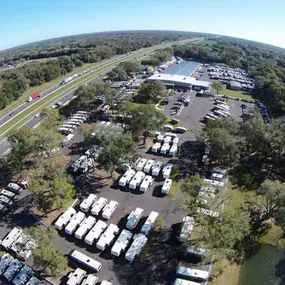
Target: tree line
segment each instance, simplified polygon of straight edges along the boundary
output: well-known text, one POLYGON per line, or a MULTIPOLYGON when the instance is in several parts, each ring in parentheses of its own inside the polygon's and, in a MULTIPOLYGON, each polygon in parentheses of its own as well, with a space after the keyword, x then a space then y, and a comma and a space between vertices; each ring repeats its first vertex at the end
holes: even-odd
POLYGON ((174 54, 177 56, 192 60, 196 60, 200 62, 211 63, 222 63, 231 66, 245 69, 256 79, 256 87, 251 94, 257 99, 265 103, 270 109, 272 113, 278 116, 280 115, 284 115, 285 111, 285 54, 262 46, 257 46, 244 43, 227 41, 217 41, 217 43, 209 45, 183 45, 174 47, 174 54))

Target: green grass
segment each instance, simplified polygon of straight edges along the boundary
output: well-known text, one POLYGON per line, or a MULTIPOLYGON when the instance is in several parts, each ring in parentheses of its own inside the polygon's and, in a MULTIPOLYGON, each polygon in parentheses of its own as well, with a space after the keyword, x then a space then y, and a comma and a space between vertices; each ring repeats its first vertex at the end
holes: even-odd
MULTIPOLYGON (((40 112, 43 108, 48 106, 55 101, 60 98, 66 93, 74 90, 81 85, 92 79, 96 77, 101 73, 106 71, 117 64, 124 61, 132 59, 139 56, 143 55, 143 54, 161 47, 161 45, 147 49, 138 54, 133 55, 127 58, 122 59, 115 62, 116 63, 111 63, 105 66, 100 68, 95 72, 92 73, 69 84, 57 91, 47 97, 44 98, 38 102, 32 105, 20 114, 14 117, 4 125, 0 129, 0 135, 6 134, 7 130, 11 130, 21 126, 35 115, 40 112)), ((40 92, 40 87, 36 89, 40 92)), ((52 86, 55 84, 53 82, 52 86)))
POLYGON ((202 46, 209 45, 213 45, 217 43, 214 41, 203 40, 197 43, 197 44, 202 46))
POLYGON ((221 92, 221 94, 222 94, 233 97, 237 97, 239 98, 252 100, 253 99, 252 96, 247 93, 243 91, 236 91, 227 89, 223 89, 221 92))
POLYGON ((176 199, 179 192, 180 186, 180 182, 173 181, 171 187, 170 191, 168 195, 168 199, 171 200, 172 200, 176 199))
POLYGON ((260 238, 260 242, 269 244, 280 247, 285 247, 285 239, 281 237, 283 236, 283 230, 278 226, 274 224, 272 224, 271 227, 265 235, 260 238))

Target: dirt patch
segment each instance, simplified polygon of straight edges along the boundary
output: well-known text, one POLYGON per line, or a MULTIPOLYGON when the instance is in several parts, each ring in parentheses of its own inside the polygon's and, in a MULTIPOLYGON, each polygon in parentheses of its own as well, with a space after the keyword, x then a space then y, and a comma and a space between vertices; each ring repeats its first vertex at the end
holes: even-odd
POLYGON ((110 172, 104 171, 106 170, 100 169, 98 167, 98 163, 95 163, 94 169, 93 171, 88 173, 88 176, 92 178, 97 179, 101 182, 110 185, 112 185, 117 179, 120 175, 116 172, 114 170, 112 178, 110 175, 110 172))
POLYGON ((50 213, 46 215, 40 211, 35 207, 32 207, 30 211, 41 221, 45 224, 45 225, 50 226, 57 217, 65 211, 66 210, 55 210, 50 213))

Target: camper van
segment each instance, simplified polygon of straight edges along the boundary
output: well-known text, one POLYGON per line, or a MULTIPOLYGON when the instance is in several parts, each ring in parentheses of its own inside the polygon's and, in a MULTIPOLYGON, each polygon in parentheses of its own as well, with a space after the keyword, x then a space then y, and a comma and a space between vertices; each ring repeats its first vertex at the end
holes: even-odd
POLYGON ((162 170, 163 178, 166 179, 170 177, 173 166, 174 165, 169 163, 165 165, 162 170))
POLYGON ((178 238, 180 242, 184 242, 188 241, 189 238, 193 231, 194 227, 194 218, 189 216, 184 216, 182 220, 182 224, 180 233, 178 238))
POLYGON ((125 258, 127 260, 131 262, 134 261, 135 257, 139 255, 142 251, 144 247, 147 242, 148 238, 145 235, 141 234, 135 234, 133 242, 126 253, 125 258))
POLYGON ((101 250, 105 250, 106 247, 110 245, 115 238, 116 235, 118 234, 119 230, 118 226, 114 224, 110 224, 105 231, 101 236, 96 244, 96 247, 101 250))
POLYGON ((76 231, 75 233, 75 237, 80 240, 82 239, 93 226, 95 224, 96 220, 93 216, 89 216, 89 217, 84 220, 84 221, 76 231))
POLYGON ((129 244, 133 235, 131 232, 125 229, 124 228, 113 246, 111 250, 111 254, 116 257, 119 257, 122 252, 125 251, 129 244))
POLYGON ((144 172, 146 173, 150 173, 151 169, 153 166, 155 162, 153 161, 155 160, 150 160, 152 159, 148 160, 144 168, 144 172))
POLYGON ((135 210, 130 213, 127 219, 126 228, 130 230, 134 230, 134 229, 138 223, 143 214, 144 210, 140 208, 136 208, 135 210))
POLYGON ((81 223, 85 218, 85 214, 82 212, 77 212, 79 213, 75 214, 65 228, 65 232, 70 235, 72 235, 76 229, 81 223))
POLYGON ((127 170, 124 175, 123 175, 119 181, 119 186, 124 187, 129 183, 135 174, 136 172, 134 170, 130 169, 131 170, 127 170))
POLYGON ((107 203, 108 200, 106 199, 107 198, 101 197, 97 200, 96 200, 91 209, 91 213, 94 215, 99 215, 100 212, 107 203))
POLYGON ((161 148, 160 150, 160 154, 164 155, 168 155, 167 154, 169 151, 170 147, 169 143, 164 143, 161 148))
POLYGON ((178 148, 176 144, 173 144, 169 151, 169 156, 173 156, 172 157, 176 155, 178 148))
POLYGON ((142 227, 141 229, 141 233, 145 235, 148 235, 151 230, 152 229, 159 214, 160 213, 158 213, 154 211, 152 211, 148 217, 146 221, 142 227))
POLYGON ((164 194, 168 195, 171 188, 172 183, 172 179, 166 179, 164 182, 163 186, 162 187, 161 193, 164 194))
POLYGON ((103 232, 107 227, 107 224, 101 220, 98 220, 97 222, 89 232, 86 236, 84 240, 88 245, 93 245, 94 241, 98 240, 98 239, 103 232))
POLYGON ((76 212, 74 208, 71 207, 67 209, 57 220, 55 224, 55 228, 59 230, 62 230, 63 227, 65 227, 72 217, 73 216, 77 213, 76 212))
POLYGON ((152 170, 152 175, 154 176, 158 176, 161 170, 163 163, 160 161, 156 161, 156 162, 153 167, 152 170))
POLYGON ((69 144, 70 141, 74 138, 74 134, 69 134, 63 139, 62 143, 62 147, 63 147, 69 144))
POLYGON ((136 167, 136 171, 142 171, 144 167, 147 162, 147 159, 145 158, 141 158, 138 163, 136 167))
POLYGON ((161 147, 161 143, 157 142, 152 146, 151 150, 153 154, 154 153, 157 153, 161 147))
POLYGON ((117 202, 113 200, 112 200, 107 204, 106 204, 104 208, 102 213, 102 217, 106 219, 110 219, 110 218, 116 209, 118 205, 118 202, 117 202))
POLYGON ((81 202, 80 206, 79 206, 82 211, 87 212, 88 212, 92 204, 97 200, 97 196, 94 194, 89 194, 89 196, 81 202))

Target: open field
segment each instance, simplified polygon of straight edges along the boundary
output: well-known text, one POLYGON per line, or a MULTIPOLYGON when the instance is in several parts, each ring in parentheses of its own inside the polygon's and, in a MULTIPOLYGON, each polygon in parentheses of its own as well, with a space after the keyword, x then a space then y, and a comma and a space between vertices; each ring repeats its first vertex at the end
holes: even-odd
POLYGON ((226 89, 224 88, 221 92, 222 94, 233 97, 237 97, 239 98, 251 100, 253 99, 252 96, 243 91, 237 91, 226 89))
POLYGON ((96 78, 100 74, 107 71, 114 66, 119 63, 128 60, 136 59, 135 58, 158 48, 161 48, 161 45, 147 49, 140 53, 137 53, 127 58, 121 59, 115 62, 109 64, 100 68, 96 71, 91 73, 90 74, 72 82, 67 85, 59 90, 48 96, 40 100, 36 103, 32 105, 21 113, 17 115, 0 128, 1 135, 5 134, 9 131, 24 124, 24 123, 30 119, 44 108, 48 106, 68 92, 73 92, 76 88, 85 83, 96 78))

